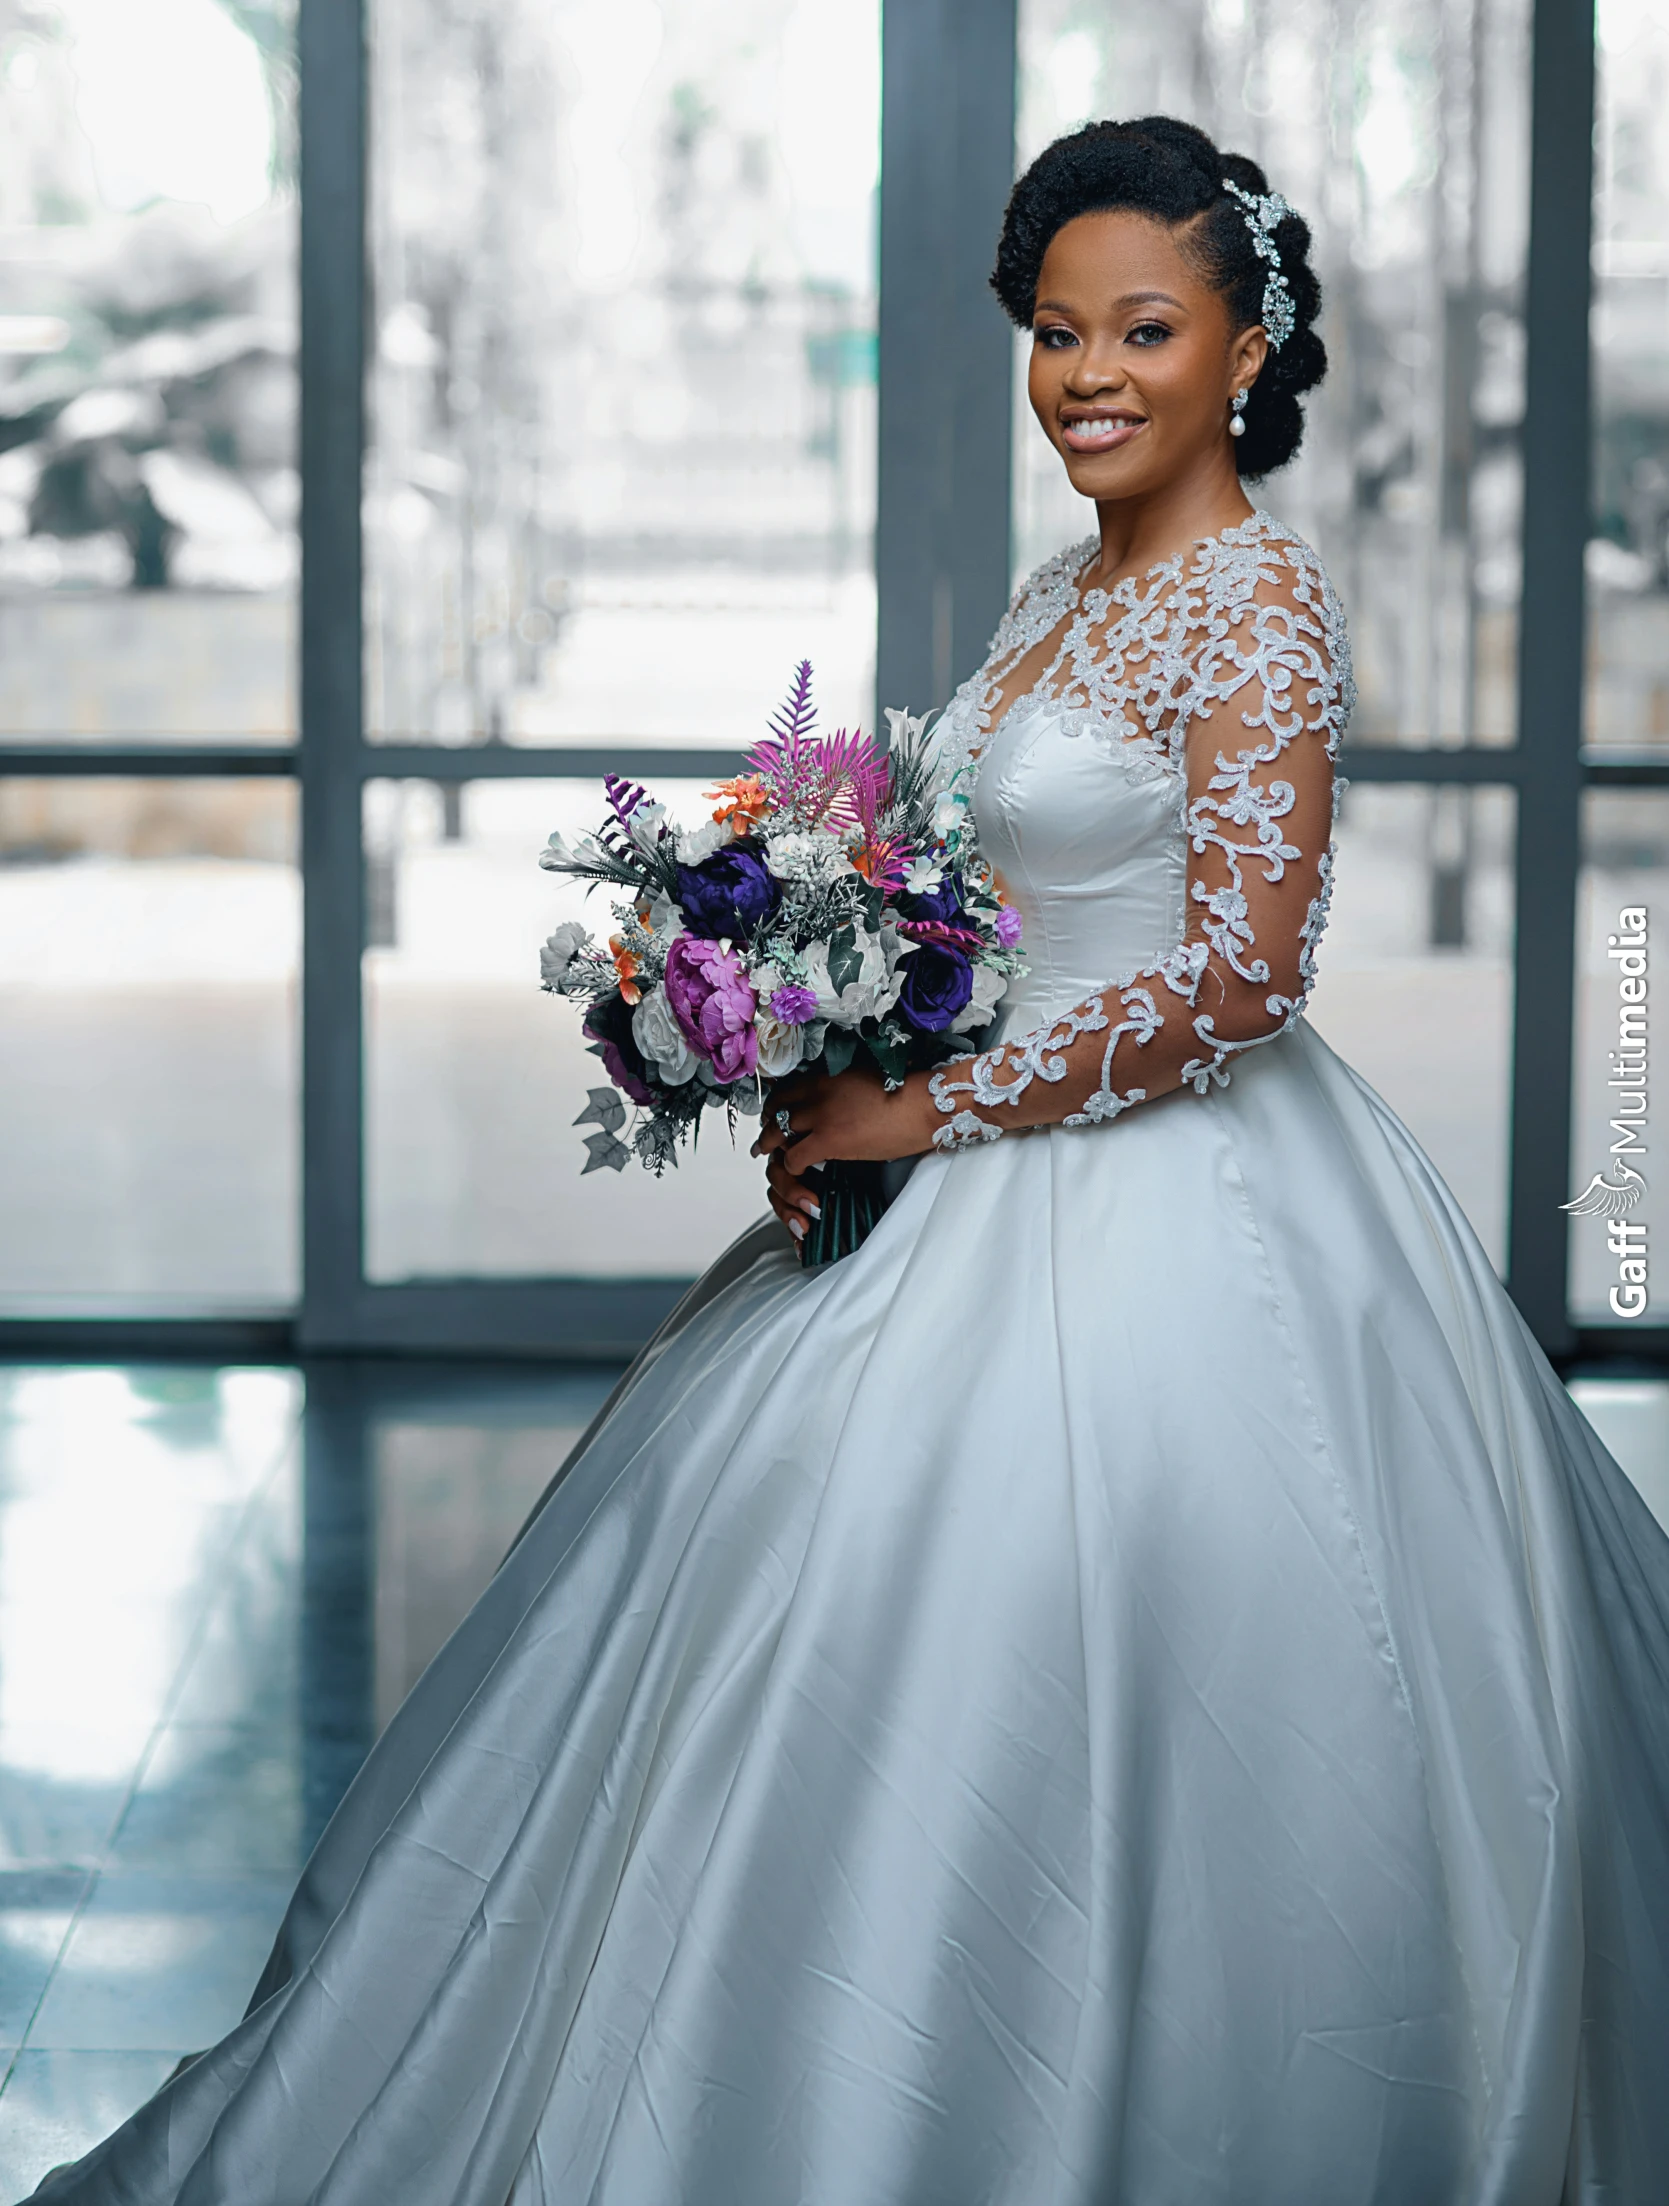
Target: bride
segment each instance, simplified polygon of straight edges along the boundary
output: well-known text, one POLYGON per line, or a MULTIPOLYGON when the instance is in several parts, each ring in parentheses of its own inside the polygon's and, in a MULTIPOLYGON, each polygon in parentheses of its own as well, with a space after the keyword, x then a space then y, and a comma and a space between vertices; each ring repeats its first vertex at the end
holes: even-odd
POLYGON ((941 725, 946 765, 1025 924, 1029 963, 999 1046, 887 1093, 855 1070, 774 1096, 763 1142, 777 1215, 804 1234, 808 1166, 830 1157, 922 1160, 858 1254, 808 1273, 769 1220, 720 1262, 625 1379, 488 1589, 379 1742, 309 1863, 246 2021, 41 2196, 64 2206, 1389 2206, 1647 2206, 1669 2183, 1669 1548, 1530 1340, 1448 1192, 1405 1130, 1302 1019, 1327 903, 1335 751, 1352 702, 1343 613, 1314 554, 1242 490, 1298 449, 1302 395, 1324 372, 1307 229, 1255 165, 1165 118, 1088 127, 1047 150, 1014 190, 993 281, 1032 341, 1031 402, 1100 528, 1032 577, 941 725))

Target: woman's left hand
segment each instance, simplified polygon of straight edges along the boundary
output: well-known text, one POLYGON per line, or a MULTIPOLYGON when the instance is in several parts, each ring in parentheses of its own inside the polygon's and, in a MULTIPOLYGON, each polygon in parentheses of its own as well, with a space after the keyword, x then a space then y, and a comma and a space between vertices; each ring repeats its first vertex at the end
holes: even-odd
POLYGON ((767 1098, 763 1128, 752 1150, 756 1156, 782 1152, 782 1162, 793 1176, 832 1160, 892 1160, 927 1152, 941 1117, 928 1091, 928 1074, 911 1074, 900 1089, 888 1094, 877 1072, 856 1064, 839 1075, 818 1074, 791 1077, 774 1087, 767 1098))

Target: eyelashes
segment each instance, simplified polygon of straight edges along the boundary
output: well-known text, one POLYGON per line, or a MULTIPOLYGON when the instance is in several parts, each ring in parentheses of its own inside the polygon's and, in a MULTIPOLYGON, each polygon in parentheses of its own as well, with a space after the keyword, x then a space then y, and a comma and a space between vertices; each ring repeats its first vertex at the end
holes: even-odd
MULTIPOLYGON (((1153 349, 1169 340, 1173 333, 1167 325, 1154 321, 1145 321, 1135 325, 1127 332, 1123 341, 1143 349, 1153 349)), ((1080 343, 1076 333, 1064 325, 1048 325, 1034 332, 1034 341, 1041 350, 1056 351, 1074 348, 1080 343)))

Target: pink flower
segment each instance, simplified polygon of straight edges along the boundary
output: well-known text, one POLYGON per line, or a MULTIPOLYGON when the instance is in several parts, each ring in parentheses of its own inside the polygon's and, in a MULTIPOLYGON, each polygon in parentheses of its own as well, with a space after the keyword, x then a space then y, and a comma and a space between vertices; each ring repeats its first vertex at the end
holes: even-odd
POLYGON ((995 923, 995 933, 999 944, 1006 948, 1014 947, 1020 941, 1023 931, 1023 921, 1021 913, 1012 906, 1004 906, 998 913, 995 923))
POLYGON ((673 1013, 694 1050, 711 1062, 722 1084, 731 1084, 756 1070, 758 1043, 753 1023, 758 1001, 738 956, 715 941, 682 933, 668 951, 664 985, 673 1013))

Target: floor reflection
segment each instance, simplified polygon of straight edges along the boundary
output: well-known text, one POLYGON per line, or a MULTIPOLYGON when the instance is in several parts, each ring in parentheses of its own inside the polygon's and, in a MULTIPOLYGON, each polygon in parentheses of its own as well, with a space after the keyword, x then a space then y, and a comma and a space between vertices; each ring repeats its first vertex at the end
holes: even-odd
MULTIPOLYGON (((214 2040, 236 2021, 262 1968, 296 1870, 372 1738, 484 1584, 616 1374, 335 1363, 309 1371, 0 1369, 0 2201, 24 2198, 50 2164, 77 2156, 155 2089, 181 2055, 214 2040)), ((1669 1382, 1575 1380, 1572 1391, 1655 1508, 1669 1521, 1669 1382)))
POLYGON ((468 1607, 616 1375, 608 1370, 550 1373, 336 1363, 311 1370, 0 1369, 0 2201, 24 2198, 48 2166, 79 2154, 151 2093, 181 2056, 217 2038, 238 2019, 263 1965, 297 1869, 380 1724, 468 1607))

